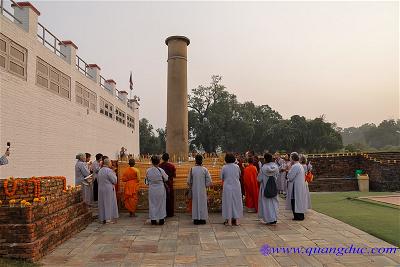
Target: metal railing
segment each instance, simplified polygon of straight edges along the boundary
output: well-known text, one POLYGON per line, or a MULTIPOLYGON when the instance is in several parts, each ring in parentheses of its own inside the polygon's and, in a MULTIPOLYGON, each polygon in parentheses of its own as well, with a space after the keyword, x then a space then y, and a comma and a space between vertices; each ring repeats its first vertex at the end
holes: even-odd
POLYGON ((102 76, 100 74, 100 78, 99 83, 102 88, 108 91, 110 90, 107 88, 106 89, 105 82, 106 84, 106 79, 102 76))
POLYGON ((78 70, 79 71, 83 74, 88 77, 93 78, 88 72, 87 70, 88 68, 88 64, 81 58, 77 55, 76 56, 76 66, 78 70))
MULTIPOLYGON (((11 20, 17 21, 18 23, 22 24, 22 22, 14 16, 14 14, 6 9, 4 3, 6 1, 2 0, 0 2, 0 13, 11 20)), ((22 7, 16 2, 12 0, 10 0, 11 4, 13 4, 17 6, 21 9, 22 7)))
POLYGON ((43 45, 51 50, 57 55, 61 57, 66 58, 66 55, 61 52, 61 45, 63 45, 60 39, 58 38, 41 24, 38 21, 38 31, 37 35, 40 41, 43 45))

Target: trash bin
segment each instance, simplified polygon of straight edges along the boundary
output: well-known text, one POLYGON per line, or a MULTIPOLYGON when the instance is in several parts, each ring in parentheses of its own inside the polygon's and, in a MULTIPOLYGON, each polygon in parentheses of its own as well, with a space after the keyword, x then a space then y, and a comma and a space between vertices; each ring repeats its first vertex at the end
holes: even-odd
POLYGON ((355 171, 355 177, 359 177, 357 176, 360 175, 364 172, 362 171, 364 170, 358 169, 355 171))
POLYGON ((369 192, 369 178, 368 174, 359 174, 357 175, 359 191, 362 192, 369 192))

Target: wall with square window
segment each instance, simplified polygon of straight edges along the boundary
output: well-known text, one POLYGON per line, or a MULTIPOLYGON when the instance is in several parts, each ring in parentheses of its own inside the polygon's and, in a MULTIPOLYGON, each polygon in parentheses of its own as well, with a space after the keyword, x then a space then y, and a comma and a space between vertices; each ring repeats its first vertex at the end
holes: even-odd
POLYGON ((128 149, 128 153, 139 155, 139 137, 138 126, 135 131, 115 119, 115 106, 123 113, 128 114, 138 122, 138 110, 129 108, 105 90, 97 83, 80 73, 74 64, 70 64, 55 54, 36 39, 35 35, 29 34, 8 19, 0 15, 0 84, 1 88, 0 107, 0 145, 11 141, 11 154, 8 164, 0 168, 0 178, 11 176, 20 177, 43 176, 66 176, 69 184, 74 184, 74 169, 76 153, 87 152, 93 154, 102 153, 115 160, 122 146, 128 149), (14 64, 18 65, 23 69, 18 69, 14 64))
POLYGON ((0 33, 0 68, 21 78, 26 80, 27 56, 27 50, 4 35, 0 33))
POLYGON ((96 93, 93 92, 86 87, 81 84, 77 82, 76 81, 75 89, 75 93, 76 103, 77 103, 93 111, 96 111, 97 105, 97 98, 96 93))
POLYGON ((41 87, 45 88, 52 92, 61 96, 69 100, 71 96, 71 78, 65 74, 49 64, 41 58, 37 57, 36 66, 36 84, 41 87))
POLYGON ((115 111, 116 117, 116 121, 120 123, 125 125, 126 117, 125 111, 124 113, 122 110, 121 110, 117 108, 116 109, 116 113, 115 111))

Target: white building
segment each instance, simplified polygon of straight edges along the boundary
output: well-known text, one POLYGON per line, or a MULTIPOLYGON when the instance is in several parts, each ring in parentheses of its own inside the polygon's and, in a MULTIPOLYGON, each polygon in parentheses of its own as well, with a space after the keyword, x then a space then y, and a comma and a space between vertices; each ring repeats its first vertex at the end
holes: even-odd
POLYGON ((0 153, 4 153, 7 142, 11 142, 11 154, 8 165, 0 166, 0 179, 11 176, 18 177, 45 176, 54 175, 67 177, 68 184, 73 184, 75 159, 76 154, 80 152, 90 152, 93 160, 96 153, 101 153, 115 160, 122 145, 128 149, 128 153, 137 156, 139 152, 139 105, 136 100, 127 98, 128 92, 117 90, 115 81, 103 78, 100 74, 100 68, 95 64, 88 64, 76 55, 78 47, 71 41, 60 41, 38 22, 39 11, 28 2, 22 2, 17 5, 13 4, 14 12, 3 8, 0 18, 0 153))

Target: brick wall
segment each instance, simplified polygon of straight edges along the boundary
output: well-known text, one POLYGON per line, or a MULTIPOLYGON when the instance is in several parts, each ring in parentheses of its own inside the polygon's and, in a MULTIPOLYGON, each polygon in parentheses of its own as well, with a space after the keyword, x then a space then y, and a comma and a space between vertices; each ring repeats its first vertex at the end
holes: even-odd
POLYGON ((39 204, 28 207, 20 207, 19 205, 12 207, 4 205, 0 207, 0 257, 14 258, 32 261, 36 261, 51 251, 57 246, 83 229, 92 221, 92 217, 86 205, 82 201, 81 190, 72 192, 60 193, 60 196, 43 204, 39 204))
MULTIPOLYGON (((5 194, 4 185, 4 179, 0 179, 0 200, 6 204, 11 199, 26 200, 31 202, 35 196, 34 183, 29 182, 29 178, 19 178, 15 180, 21 180, 22 184, 20 183, 17 187, 16 191, 14 195, 9 197, 5 194), (25 186, 26 184, 29 192, 25 193, 25 186)), ((56 198, 60 196, 64 189, 64 183, 62 179, 55 179, 52 177, 37 177, 37 179, 40 179, 40 196, 44 196, 52 199, 56 198)), ((8 184, 8 192, 12 192, 13 182, 9 181, 8 184)))
POLYGON ((57 175, 67 176, 68 184, 74 184, 74 175, 75 155, 80 152, 88 152, 93 155, 100 152, 112 158, 116 158, 117 154, 122 146, 127 147, 128 153, 139 154, 139 113, 137 108, 134 112, 92 80, 80 73, 76 68, 75 64, 69 64, 40 43, 37 39, 36 34, 29 34, 5 17, 0 15, 0 32, 7 37, 27 50, 27 80, 22 79, 0 68, 0 153, 4 153, 6 142, 10 141, 12 145, 8 165, 0 167, 0 179, 10 176, 23 177, 57 175), (36 57, 39 57, 71 78, 71 100, 68 100, 45 89, 36 85, 36 57), (108 118, 99 113, 99 100, 101 96, 126 113, 135 118, 135 130, 108 118), (97 94, 97 112, 90 111, 75 102, 75 82, 78 82, 97 94))
MULTIPOLYGON (((313 166, 315 180, 310 188, 314 191, 326 191, 326 188, 333 188, 334 184, 338 186, 338 180, 330 180, 326 178, 341 178, 342 182, 343 191, 348 191, 355 186, 355 183, 343 178, 355 178, 355 170, 360 169, 369 175, 370 181, 370 190, 375 191, 395 191, 400 190, 400 162, 394 163, 382 163, 367 159, 361 155, 354 155, 352 156, 334 156, 309 158, 313 166), (331 182, 331 186, 326 185, 331 182)), ((399 155, 395 153, 393 154, 396 158, 399 155)))

